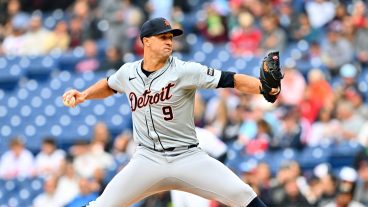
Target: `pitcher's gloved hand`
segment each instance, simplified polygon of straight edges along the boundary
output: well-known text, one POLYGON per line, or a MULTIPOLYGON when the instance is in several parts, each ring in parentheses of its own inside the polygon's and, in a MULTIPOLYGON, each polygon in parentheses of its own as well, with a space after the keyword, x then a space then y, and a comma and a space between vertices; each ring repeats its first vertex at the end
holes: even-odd
POLYGON ((260 91, 261 93, 268 102, 274 103, 276 100, 281 91, 281 80, 284 76, 281 72, 279 58, 279 52, 277 51, 275 52, 271 52, 263 59, 262 64, 260 68, 260 76, 259 78, 261 82, 262 88, 261 86, 260 91))

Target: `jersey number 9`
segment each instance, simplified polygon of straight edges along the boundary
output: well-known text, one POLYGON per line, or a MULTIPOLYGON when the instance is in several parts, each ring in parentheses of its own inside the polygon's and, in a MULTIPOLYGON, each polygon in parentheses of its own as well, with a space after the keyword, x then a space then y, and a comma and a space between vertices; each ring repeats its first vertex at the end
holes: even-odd
POLYGON ((163 108, 162 106, 162 111, 165 116, 164 115, 164 120, 168 121, 173 119, 173 114, 171 106, 164 106, 163 108))

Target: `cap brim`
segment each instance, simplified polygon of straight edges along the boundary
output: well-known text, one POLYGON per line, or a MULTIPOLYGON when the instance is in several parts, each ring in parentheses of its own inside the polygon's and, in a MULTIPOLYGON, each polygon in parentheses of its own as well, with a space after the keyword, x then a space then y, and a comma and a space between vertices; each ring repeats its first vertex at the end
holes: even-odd
POLYGON ((167 33, 172 33, 174 37, 175 36, 179 36, 183 34, 183 30, 179 29, 169 29, 161 31, 158 33, 152 35, 157 35, 167 33))

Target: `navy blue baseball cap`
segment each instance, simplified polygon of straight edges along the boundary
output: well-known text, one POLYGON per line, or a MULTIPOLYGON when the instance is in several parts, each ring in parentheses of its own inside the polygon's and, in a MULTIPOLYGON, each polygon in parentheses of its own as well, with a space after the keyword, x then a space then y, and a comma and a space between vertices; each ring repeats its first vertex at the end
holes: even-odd
POLYGON ((164 18, 159 17, 159 18, 150 19, 143 24, 141 28, 140 38, 141 40, 145 37, 167 33, 172 33, 174 37, 175 36, 178 36, 184 33, 183 32, 181 29, 173 29, 168 21, 164 18))

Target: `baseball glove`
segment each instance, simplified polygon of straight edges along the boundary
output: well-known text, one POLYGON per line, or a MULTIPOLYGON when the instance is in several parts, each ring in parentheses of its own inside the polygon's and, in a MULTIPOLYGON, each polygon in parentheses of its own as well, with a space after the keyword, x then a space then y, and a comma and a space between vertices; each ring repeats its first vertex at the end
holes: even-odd
POLYGON ((259 78, 261 82, 262 87, 260 89, 261 93, 268 102, 274 103, 276 100, 281 90, 281 80, 284 76, 281 72, 279 58, 279 52, 277 51, 275 52, 271 52, 263 59, 262 64, 260 70, 260 76, 259 78), (275 88, 279 90, 275 93, 272 93, 272 88, 275 88))

